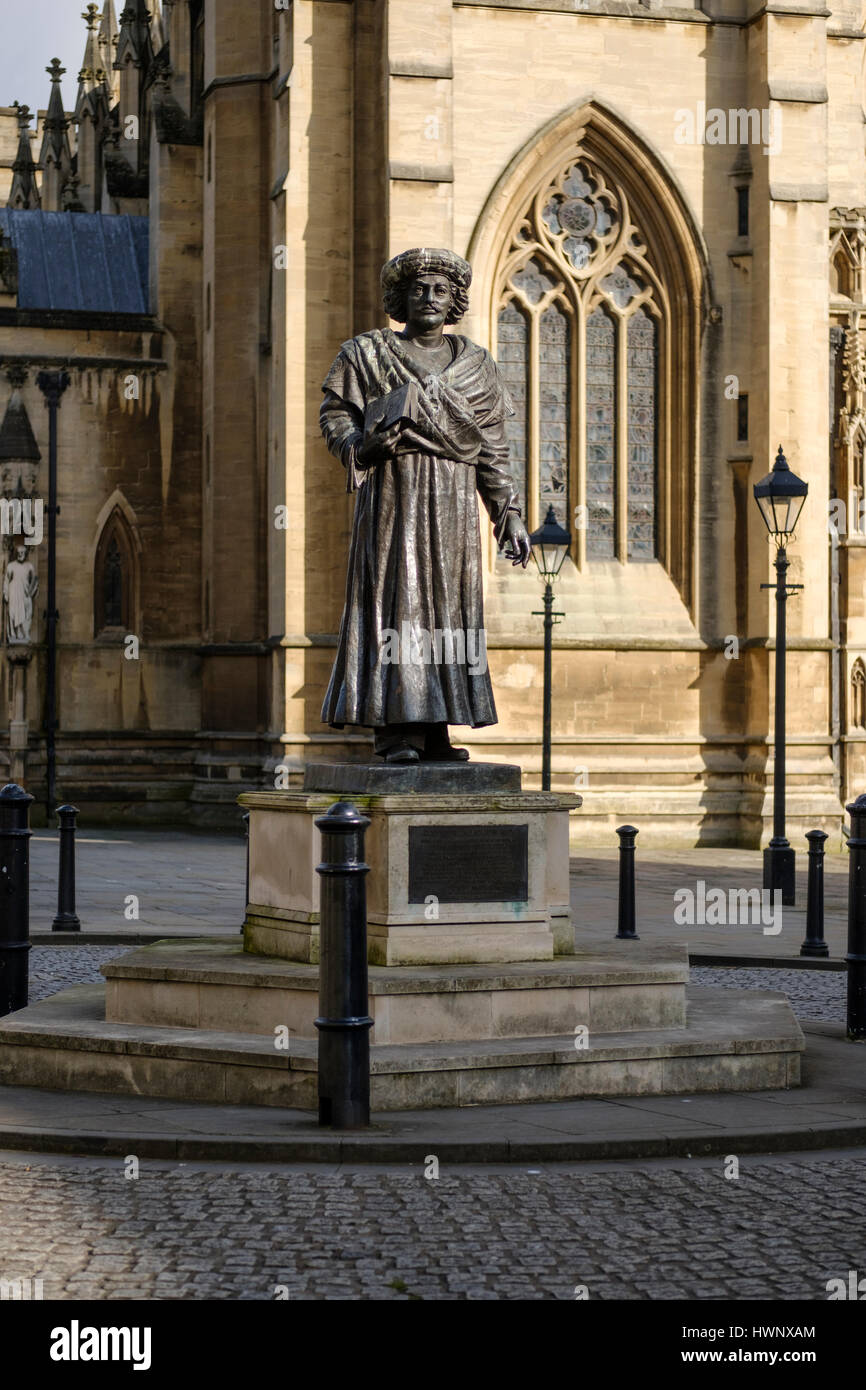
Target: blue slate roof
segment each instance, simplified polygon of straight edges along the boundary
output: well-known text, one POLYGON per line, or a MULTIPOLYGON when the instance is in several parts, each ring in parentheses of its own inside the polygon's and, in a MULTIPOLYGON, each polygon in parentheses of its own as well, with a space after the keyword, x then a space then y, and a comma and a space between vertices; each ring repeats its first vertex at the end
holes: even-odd
POLYGON ((18 254, 18 308, 23 309, 135 314, 149 314, 149 219, 140 216, 0 209, 0 231, 10 238, 18 254))

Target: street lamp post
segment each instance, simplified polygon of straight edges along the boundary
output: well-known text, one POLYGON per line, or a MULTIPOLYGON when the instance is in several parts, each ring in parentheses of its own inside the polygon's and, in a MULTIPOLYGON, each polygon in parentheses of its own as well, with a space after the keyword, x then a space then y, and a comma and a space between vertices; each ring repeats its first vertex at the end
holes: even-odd
POLYGON ((58 503, 57 460, 57 415, 63 395, 70 383, 70 376, 64 371, 43 371, 37 375, 37 384, 44 397, 49 414, 49 468, 47 594, 46 615, 46 701, 45 705, 46 753, 46 810, 49 817, 53 814, 55 807, 56 770, 57 630, 58 615, 56 603, 56 547, 58 503))
POLYGON ((776 631, 773 836, 764 854, 763 887, 771 891, 781 890, 783 905, 790 906, 795 904, 795 853, 785 835, 786 646, 786 605, 789 594, 801 589, 803 585, 787 583, 786 576, 789 565, 786 550, 794 531, 808 491, 808 485, 791 471, 780 444, 772 471, 753 487, 754 495, 770 535, 777 547, 775 563, 776 579, 775 584, 762 584, 763 589, 776 589, 776 631))
POLYGON ((530 536, 531 553, 545 585, 544 596, 544 609, 533 614, 544 618, 543 744, 542 759, 542 790, 550 791, 551 765, 552 654, 552 629, 556 621, 565 614, 553 612, 553 584, 561 569, 570 547, 571 534, 557 522, 552 504, 543 525, 530 536))

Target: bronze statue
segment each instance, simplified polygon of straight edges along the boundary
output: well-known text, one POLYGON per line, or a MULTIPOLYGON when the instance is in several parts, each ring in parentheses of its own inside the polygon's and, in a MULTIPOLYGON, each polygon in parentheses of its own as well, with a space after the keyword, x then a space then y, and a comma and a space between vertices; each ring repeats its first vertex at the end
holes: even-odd
POLYGON ((386 762, 465 761, 469 752, 451 745, 447 725, 487 726, 497 721, 486 657, 477 490, 491 517, 500 549, 507 545, 512 563, 526 566, 531 551, 508 461, 505 420, 514 410, 491 353, 455 333, 443 334, 443 327, 458 322, 468 307, 470 264, 449 250, 416 248, 386 263, 381 278, 386 313, 405 330, 375 329, 344 343, 324 382, 320 424, 329 449, 346 467, 348 491, 357 491, 345 602, 337 655, 322 711, 323 721, 339 729, 348 724, 374 728, 375 750, 386 762))

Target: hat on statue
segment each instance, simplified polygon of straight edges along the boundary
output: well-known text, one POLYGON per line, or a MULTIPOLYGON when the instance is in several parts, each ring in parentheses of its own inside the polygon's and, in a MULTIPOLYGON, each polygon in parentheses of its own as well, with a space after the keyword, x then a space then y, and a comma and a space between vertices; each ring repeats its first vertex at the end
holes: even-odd
POLYGON ((419 275, 430 274, 443 274, 454 288, 454 304, 445 322, 454 324, 464 315, 468 306, 468 290, 472 280, 472 269, 467 261, 449 249, 421 247, 407 250, 386 263, 381 272, 381 282, 386 312, 397 321, 405 322, 405 292, 410 281, 419 275))

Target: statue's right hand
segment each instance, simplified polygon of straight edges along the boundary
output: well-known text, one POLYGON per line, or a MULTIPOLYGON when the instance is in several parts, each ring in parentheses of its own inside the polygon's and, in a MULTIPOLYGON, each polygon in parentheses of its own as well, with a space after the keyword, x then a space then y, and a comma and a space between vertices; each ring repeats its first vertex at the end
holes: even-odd
POLYGON ((398 422, 384 430, 376 430, 367 435, 357 451, 357 464, 363 468, 370 468, 382 462, 392 460, 396 455, 396 448, 401 432, 402 425, 398 422))

